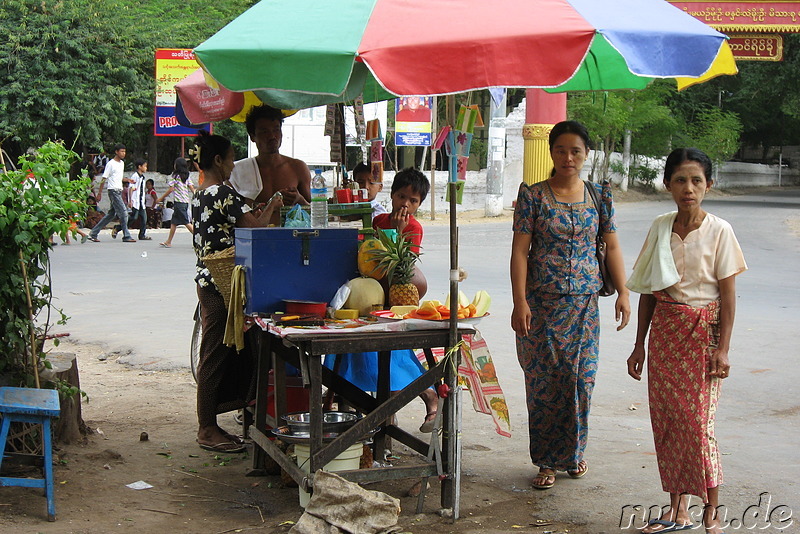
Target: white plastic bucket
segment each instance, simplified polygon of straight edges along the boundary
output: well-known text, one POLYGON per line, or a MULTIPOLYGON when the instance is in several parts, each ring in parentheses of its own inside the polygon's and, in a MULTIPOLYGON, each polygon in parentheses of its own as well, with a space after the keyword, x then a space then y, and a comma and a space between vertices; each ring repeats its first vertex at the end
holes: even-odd
MULTIPOLYGON (((356 443, 348 448, 322 468, 327 471, 333 472, 358 469, 360 465, 360 460, 363 451, 363 447, 362 443, 356 443)), ((296 444, 294 449, 298 465, 304 473, 310 473, 310 446, 302 444, 296 444)), ((300 506, 305 508, 310 499, 311 494, 298 487, 300 506)))

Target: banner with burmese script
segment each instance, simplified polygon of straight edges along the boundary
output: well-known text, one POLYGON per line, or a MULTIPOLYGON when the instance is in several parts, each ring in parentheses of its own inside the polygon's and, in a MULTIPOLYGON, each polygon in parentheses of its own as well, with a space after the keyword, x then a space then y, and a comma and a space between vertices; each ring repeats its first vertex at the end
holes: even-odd
POLYGON ((156 90, 154 117, 154 136, 195 136, 199 129, 211 130, 210 124, 199 125, 195 128, 189 128, 179 124, 176 112, 176 92, 175 85, 198 69, 199 66, 191 49, 155 49, 155 68, 156 90))
POLYGON ((675 1, 669 0, 672 5, 715 29, 728 35, 730 48, 736 61, 783 61, 783 33, 800 33, 800 2, 791 1, 753 0, 749 1, 727 0, 717 0, 675 1))

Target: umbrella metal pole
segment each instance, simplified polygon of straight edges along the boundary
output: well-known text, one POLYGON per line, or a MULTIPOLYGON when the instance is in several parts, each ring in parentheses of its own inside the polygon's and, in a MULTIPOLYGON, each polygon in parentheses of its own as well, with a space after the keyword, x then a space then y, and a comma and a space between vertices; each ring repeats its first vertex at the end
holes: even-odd
MULTIPOLYGON (((457 413, 459 400, 456 394, 457 378, 457 368, 460 361, 460 350, 454 354, 454 367, 448 366, 445 375, 445 381, 450 387, 450 395, 445 414, 444 431, 442 443, 444 466, 444 473, 448 476, 442 481, 441 494, 441 503, 443 507, 453 509, 453 520, 457 520, 458 502, 460 493, 458 487, 460 466, 458 460, 458 453, 460 434, 457 428, 458 417, 457 413)), ((459 342, 458 335, 458 233, 456 203, 457 183, 448 181, 450 217, 450 303, 449 348, 453 347, 459 342)))
MULTIPOLYGON (((460 362, 460 350, 455 355, 456 370, 448 366, 445 376, 445 381, 450 387, 451 395, 445 412, 444 429, 442 444, 444 474, 449 475, 442 481, 441 490, 441 503, 444 508, 453 508, 453 520, 457 519, 456 515, 458 494, 455 489, 457 479, 452 475, 461 467, 457 464, 456 448, 458 437, 456 433, 451 433, 455 427, 456 417, 455 400, 455 388, 457 380, 457 367, 460 362)), ((449 202, 450 220, 450 311, 449 348, 453 347, 458 341, 457 320, 458 298, 458 235, 456 201, 457 184, 448 180, 447 185, 450 198, 449 202)), ((456 122, 455 103, 455 97, 449 94, 446 98, 446 123, 452 127, 456 122)), ((451 159, 450 165, 454 164, 451 159)))
MULTIPOLYGON (((430 220, 436 220, 435 194, 435 183, 437 151, 437 149, 431 145, 430 189, 430 220)), ((438 130, 438 101, 436 96, 433 96, 431 105, 432 115, 432 142, 436 138, 438 130)))
POLYGON ((346 151, 346 141, 345 118, 344 104, 337 104, 337 112, 340 118, 339 124, 340 134, 340 143, 341 159, 340 163, 342 171, 342 176, 341 185, 344 187, 348 186, 347 160, 346 151))

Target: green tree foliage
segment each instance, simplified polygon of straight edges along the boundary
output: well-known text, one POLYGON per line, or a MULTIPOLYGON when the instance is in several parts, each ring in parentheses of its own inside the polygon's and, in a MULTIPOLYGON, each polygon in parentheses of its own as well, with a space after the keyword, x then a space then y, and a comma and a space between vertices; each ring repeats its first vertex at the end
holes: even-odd
POLYGON ((79 144, 96 150, 120 141, 125 142, 131 153, 144 154, 153 130, 154 81, 153 76, 155 48, 195 47, 255 3, 251 0, 184 0, 180 2, 161 0, 135 3, 124 0, 3 0, 0 4, 0 98, 0 143, 19 154, 30 146, 38 146, 49 139, 63 139, 70 147, 77 138, 79 144))
POLYGON ((601 93, 577 93, 570 96, 568 103, 570 116, 584 123, 594 137, 595 149, 604 152, 604 157, 593 163, 600 166, 597 171, 601 179, 607 179, 610 152, 620 151, 624 132, 629 129, 632 134, 631 152, 637 156, 664 157, 676 146, 694 146, 703 150, 717 163, 727 160, 735 154, 738 149, 743 127, 737 114, 706 103, 709 93, 707 89, 698 89, 696 94, 690 97, 678 96, 673 82, 664 81, 653 83, 643 91, 620 91, 601 93))
POLYGON ((735 113, 723 111, 717 107, 711 106, 699 111, 694 122, 688 127, 689 142, 684 144, 693 146, 703 151, 717 164, 728 160, 739 149, 739 141, 742 130, 741 122, 735 113))
MULTIPOLYGON (((30 332, 33 327, 36 338, 40 338, 51 324, 51 314, 56 313, 59 324, 67 318, 50 304, 49 262, 50 238, 55 232, 65 237, 71 221, 78 218, 86 211, 85 196, 89 181, 86 177, 71 181, 68 175, 71 163, 77 161, 77 155, 64 147, 61 143, 47 142, 34 154, 19 159, 19 170, 0 174, 0 375, 15 385, 31 385, 32 375, 24 363, 31 352, 30 332), (27 301, 30 294, 30 309, 27 301)), ((37 361, 44 355, 37 349, 37 361)))
POLYGON ((656 82, 644 90, 638 91, 591 92, 570 94, 568 102, 569 116, 585 124, 593 138, 594 148, 605 156, 600 160, 598 152, 595 152, 597 161, 592 162, 600 179, 607 179, 609 171, 610 154, 615 151, 621 151, 623 138, 626 130, 632 131, 632 151, 637 154, 656 157, 663 156, 668 152, 671 138, 681 127, 681 123, 664 103, 674 89, 665 82, 656 82))
POLYGON ((607 178, 609 168, 610 154, 617 149, 617 143, 621 142, 624 131, 631 119, 630 99, 635 98, 632 91, 617 92, 575 93, 568 96, 568 107, 570 117, 581 122, 586 125, 592 137, 595 159, 591 162, 592 170, 589 177, 593 180, 603 180, 607 178), (603 153, 603 159, 598 156, 603 153))
POLYGON ((4 0, 0 5, 0 34, 5 36, 0 42, 0 140, 15 140, 23 150, 30 146, 37 146, 48 139, 63 139, 70 143, 80 134, 87 146, 99 147, 104 138, 121 138, 140 121, 147 102, 151 100, 148 91, 150 84, 141 71, 125 60, 126 51, 142 46, 143 42, 135 32, 124 33, 115 23, 112 14, 102 8, 102 2, 83 0, 56 2, 21 0, 4 0))
POLYGON ((716 107, 737 114, 742 124, 741 143, 747 146, 764 148, 762 161, 768 164, 767 151, 769 147, 800 144, 800 34, 784 34, 784 58, 782 62, 738 61, 739 74, 735 76, 722 76, 705 83, 674 94, 667 104, 688 122, 694 121, 696 117, 709 107, 716 107))

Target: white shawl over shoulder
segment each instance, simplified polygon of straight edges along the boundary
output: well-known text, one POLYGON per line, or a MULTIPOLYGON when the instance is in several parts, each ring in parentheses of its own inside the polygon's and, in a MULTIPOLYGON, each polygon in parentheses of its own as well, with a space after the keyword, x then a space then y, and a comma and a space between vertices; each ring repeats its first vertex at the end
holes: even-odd
POLYGON ((650 229, 643 247, 633 269, 633 272, 626 284, 629 289, 640 294, 649 294, 670 287, 680 281, 680 276, 676 268, 671 249, 671 237, 673 224, 676 218, 677 211, 661 215, 655 219, 650 229))

